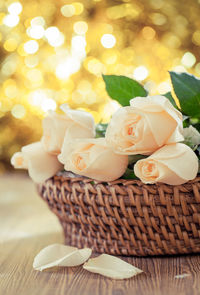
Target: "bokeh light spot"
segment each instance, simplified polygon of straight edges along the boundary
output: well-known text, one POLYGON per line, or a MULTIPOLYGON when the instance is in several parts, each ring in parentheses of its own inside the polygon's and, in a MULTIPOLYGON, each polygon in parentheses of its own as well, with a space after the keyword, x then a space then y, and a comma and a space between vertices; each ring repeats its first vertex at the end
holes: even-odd
POLYGON ((194 65, 196 61, 196 57, 190 52, 186 52, 183 56, 181 60, 181 62, 185 67, 190 68, 194 65))
POLYGON ((148 40, 152 40, 155 36, 156 33, 154 29, 148 26, 145 26, 142 30, 142 34, 144 38, 144 39, 148 40))
POLYGON ((17 43, 16 39, 12 38, 11 38, 7 40, 6 40, 4 44, 4 49, 9 52, 10 52, 14 51, 17 47, 17 43))
POLYGON ((12 116, 18 119, 20 119, 24 117, 26 113, 26 110, 23 105, 19 104, 16 104, 11 110, 11 112, 12 116))
POLYGON ((64 35, 60 32, 58 28, 54 26, 47 28, 45 32, 45 36, 47 39, 49 44, 54 47, 58 47, 62 45, 64 42, 64 35))
POLYGON ((61 79, 65 80, 69 78, 73 73, 77 72, 80 68, 80 63, 77 59, 72 57, 68 57, 68 58, 60 63, 56 68, 56 76, 61 79))
POLYGON ((16 15, 20 14, 22 10, 22 6, 20 2, 15 2, 11 3, 8 7, 8 12, 11 14, 16 15))
POLYGON ((38 65, 38 56, 34 55, 30 55, 26 57, 25 58, 25 63, 27 67, 32 68, 38 65))
POLYGON ((88 29, 88 26, 86 22, 82 21, 79 21, 73 24, 75 25, 73 27, 76 34, 78 34, 82 35, 86 33, 88 29))
POLYGON ((45 26, 45 21, 43 17, 39 16, 38 16, 34 18, 33 18, 30 23, 32 27, 33 26, 45 26))
POLYGON ((69 5, 65 4, 67 5, 62 6, 61 8, 61 12, 63 16, 68 17, 72 17, 75 13, 75 7, 72 5, 71 4, 69 5))
POLYGON ((19 16, 14 14, 9 14, 5 16, 3 20, 3 22, 6 26, 11 27, 15 27, 19 22, 19 16))
POLYGON ((39 46, 37 42, 38 41, 32 40, 27 41, 24 45, 24 49, 26 53, 31 54, 32 54, 36 53, 39 48, 39 46))
POLYGON ((194 32, 192 36, 192 39, 193 43, 199 46, 200 46, 200 30, 198 30, 194 32))
POLYGON ((137 67, 134 71, 133 76, 136 80, 141 81, 145 80, 147 77, 149 73, 147 68, 144 66, 141 66, 137 67))
POLYGON ((84 8, 84 5, 80 2, 76 2, 72 3, 72 4, 75 9, 75 15, 79 15, 83 12, 84 8))
POLYGON ((12 85, 8 85, 5 89, 5 93, 7 97, 12 98, 16 97, 18 94, 18 89, 15 84, 10 84, 12 85))
POLYGON ((107 48, 111 48, 115 46, 116 42, 116 39, 114 35, 110 34, 104 34, 101 38, 101 43, 103 46, 103 47, 107 48))
POLYGON ((35 25, 33 26, 28 28, 27 31, 27 35, 32 38, 37 39, 41 39, 44 35, 44 29, 42 25, 35 25))
POLYGON ((157 89, 158 93, 162 94, 166 94, 164 93, 171 91, 171 87, 170 82, 169 82, 163 81, 165 82, 161 82, 157 87, 157 89))

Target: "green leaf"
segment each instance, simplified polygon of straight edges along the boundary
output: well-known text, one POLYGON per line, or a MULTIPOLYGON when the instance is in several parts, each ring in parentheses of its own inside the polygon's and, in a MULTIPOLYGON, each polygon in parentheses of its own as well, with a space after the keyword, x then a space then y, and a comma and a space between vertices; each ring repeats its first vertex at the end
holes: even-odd
POLYGON ((200 146, 199 146, 196 151, 197 156, 199 159, 199 174, 200 172, 200 146))
POLYGON ((133 170, 128 168, 127 168, 124 174, 121 178, 126 179, 138 179, 133 170))
POLYGON ((177 106, 175 101, 171 93, 172 92, 168 92, 162 95, 165 96, 167 99, 168 97, 168 99, 175 108, 178 109, 178 106, 177 106))
POLYGON ((143 86, 134 80, 124 76, 108 75, 103 75, 103 78, 106 85, 106 90, 109 96, 113 99, 117 101, 123 106, 128 106, 129 104, 130 99, 131 99, 138 96, 143 96, 141 97, 147 96, 147 93, 143 86))
POLYGON ((192 75, 187 73, 182 73, 170 72, 170 75, 175 93, 179 100, 182 112, 187 115, 193 117, 200 117, 200 79, 199 79, 192 75))
POLYGON ((105 137, 105 135, 108 124, 98 123, 100 124, 97 124, 95 128, 96 130, 96 138, 105 137))

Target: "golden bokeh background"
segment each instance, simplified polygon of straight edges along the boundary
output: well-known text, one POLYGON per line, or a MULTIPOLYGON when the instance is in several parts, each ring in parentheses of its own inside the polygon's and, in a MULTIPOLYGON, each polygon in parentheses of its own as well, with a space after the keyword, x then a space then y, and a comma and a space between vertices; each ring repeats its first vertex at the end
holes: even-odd
POLYGON ((97 121, 107 122, 118 106, 116 102, 109 99, 105 91, 105 87, 101 75, 108 74, 125 75, 140 81, 151 94, 168 92, 171 88, 168 70, 181 71, 188 71, 200 77, 200 0, 181 1, 175 0, 123 0, 82 0, 78 1, 54 0, 13 0, 9 1, 1 0, 0 5, 0 149, 0 174, 11 168, 9 163, 11 155, 24 145, 39 139, 41 135, 41 120, 49 110, 58 110, 60 104, 68 103, 70 107, 83 109, 91 112, 97 121))

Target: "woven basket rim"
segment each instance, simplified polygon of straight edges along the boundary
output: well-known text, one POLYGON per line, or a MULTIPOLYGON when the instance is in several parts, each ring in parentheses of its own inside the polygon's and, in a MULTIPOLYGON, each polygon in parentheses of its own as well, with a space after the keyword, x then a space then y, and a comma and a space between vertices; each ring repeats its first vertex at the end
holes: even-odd
POLYGON ((151 187, 156 187, 163 186, 172 188, 179 187, 184 187, 195 183, 200 182, 200 174, 198 174, 196 178, 185 183, 180 185, 171 185, 160 182, 153 184, 146 184, 141 181, 142 180, 132 179, 126 179, 120 178, 116 180, 108 182, 104 181, 100 181, 90 178, 74 174, 74 173, 66 171, 62 172, 58 172, 60 173, 55 175, 50 179, 54 178, 54 180, 59 180, 63 181, 68 180, 72 182, 72 183, 75 182, 92 183, 98 185, 96 184, 108 185, 106 186, 116 185, 116 184, 125 186, 126 185, 137 184, 138 186, 151 187))

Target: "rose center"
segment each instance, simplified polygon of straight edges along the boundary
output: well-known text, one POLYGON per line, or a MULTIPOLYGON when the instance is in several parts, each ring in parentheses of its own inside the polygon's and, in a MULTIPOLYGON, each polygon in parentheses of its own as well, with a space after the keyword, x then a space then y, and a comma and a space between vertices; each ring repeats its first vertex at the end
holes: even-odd
POLYGON ((135 133, 133 130, 134 130, 133 126, 128 127, 128 130, 127 131, 128 135, 133 135, 134 137, 135 133))
POLYGON ((17 166, 22 166, 23 164, 23 158, 22 157, 18 157, 17 159, 16 157, 16 162, 17 166))
POLYGON ((148 162, 144 164, 142 168, 142 173, 144 176, 145 177, 150 177, 157 178, 158 176, 158 170, 155 164, 156 163, 150 162, 148 162))
POLYGON ((76 166, 78 170, 82 171, 82 170, 86 168, 86 164, 82 156, 78 155, 80 156, 77 156, 75 163, 76 166))
POLYGON ((130 119, 125 126, 124 133, 125 136, 131 137, 135 139, 139 136, 138 131, 138 123, 140 120, 142 118, 138 115, 136 115, 130 119))

